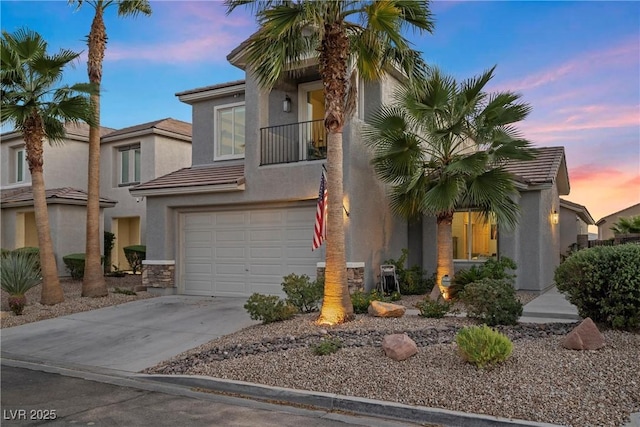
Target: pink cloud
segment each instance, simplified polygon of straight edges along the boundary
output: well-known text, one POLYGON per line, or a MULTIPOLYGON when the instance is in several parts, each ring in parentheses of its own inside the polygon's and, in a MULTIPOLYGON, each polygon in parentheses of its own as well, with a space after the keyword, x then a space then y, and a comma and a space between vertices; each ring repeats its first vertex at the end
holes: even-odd
POLYGON ((553 115, 558 117, 554 120, 534 121, 524 122, 521 127, 527 136, 532 139, 547 134, 561 133, 610 128, 640 127, 640 106, 623 106, 591 105, 566 108, 555 111, 553 115))

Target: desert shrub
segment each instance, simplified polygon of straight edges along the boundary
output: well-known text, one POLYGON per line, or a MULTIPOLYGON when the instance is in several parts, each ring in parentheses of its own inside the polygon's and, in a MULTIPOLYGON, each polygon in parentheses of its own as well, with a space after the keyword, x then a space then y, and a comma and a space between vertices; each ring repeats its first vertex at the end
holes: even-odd
POLYGON ((427 278, 427 271, 416 265, 409 268, 405 268, 406 261, 408 257, 408 250, 403 248, 402 255, 397 260, 391 259, 385 260, 383 264, 391 264, 395 266, 398 282, 400 289, 400 294, 405 295, 420 295, 425 294, 431 290, 436 280, 432 277, 427 278))
POLYGON ((11 250, 3 249, 5 248, 0 248, 0 258, 4 258, 8 256, 12 251, 11 250))
POLYGON ((142 261, 146 259, 146 245, 133 245, 131 246, 127 246, 123 248, 124 253, 127 260, 134 274, 141 271, 142 261))
POLYGON ((108 273, 112 264, 111 263, 111 253, 113 249, 115 242, 116 237, 115 234, 104 230, 103 236, 104 250, 104 274, 108 273))
POLYGON ((0 261, 0 284, 2 289, 9 294, 9 308, 17 315, 21 315, 26 303, 25 293, 32 288, 39 284, 41 280, 41 275, 39 266, 34 257, 26 253, 17 253, 13 252, 3 257, 0 261))
POLYGON ((127 295, 137 295, 137 293, 135 291, 125 288, 114 287, 113 293, 115 293, 127 295))
POLYGON ((63 261, 72 278, 76 280, 82 279, 84 275, 85 261, 85 253, 76 253, 63 256, 63 261))
POLYGON ((285 301, 274 295, 265 295, 254 293, 249 298, 244 306, 252 319, 261 321, 265 324, 289 319, 293 317, 297 311, 297 310, 294 306, 290 305, 285 301))
POLYGON ((41 268, 40 263, 39 248, 35 247, 21 247, 23 248, 18 248, 13 250, 12 252, 15 253, 22 253, 26 254, 32 258, 33 258, 37 265, 38 270, 39 269, 41 268))
POLYGON ((569 301, 576 306, 581 317, 590 317, 596 322, 604 324, 617 329, 632 330, 640 327, 640 245, 631 243, 617 246, 602 246, 582 250, 570 256, 555 270, 555 282, 559 291, 567 295, 569 301))
POLYGON ((336 353, 342 346, 342 342, 339 338, 335 337, 336 338, 329 338, 323 339, 319 342, 311 346, 312 352, 316 355, 326 355, 336 353))
POLYGON ((468 317, 477 319, 491 326, 496 325, 513 325, 517 323, 518 319, 522 314, 523 308, 522 304, 517 298, 515 290, 511 283, 504 280, 490 279, 481 279, 480 281, 469 283, 460 294, 461 301, 465 304, 468 317))
POLYGON ((470 268, 461 270, 456 273, 449 289, 448 296, 451 298, 457 298, 458 294, 465 288, 467 284, 480 281, 483 279, 491 279, 507 281, 513 285, 513 280, 516 276, 507 270, 513 271, 517 269, 516 263, 511 259, 503 255, 500 259, 492 258, 487 259, 482 265, 474 265, 470 268))
POLYGON ((286 301, 291 305, 297 308, 300 312, 305 313, 317 311, 321 298, 322 300, 323 294, 324 280, 322 279, 313 281, 306 275, 299 276, 293 273, 283 277, 282 288, 287 296, 286 301))
POLYGON ((513 345, 509 338, 505 335, 486 326, 486 325, 462 328, 456 335, 456 341, 460 355, 468 362, 473 364, 480 368, 502 362, 508 359, 512 353, 513 345))
POLYGON ((453 305, 453 303, 449 301, 440 300, 434 301, 428 297, 423 301, 418 303, 417 306, 420 311, 419 315, 423 317, 430 318, 442 318, 449 312, 453 305))

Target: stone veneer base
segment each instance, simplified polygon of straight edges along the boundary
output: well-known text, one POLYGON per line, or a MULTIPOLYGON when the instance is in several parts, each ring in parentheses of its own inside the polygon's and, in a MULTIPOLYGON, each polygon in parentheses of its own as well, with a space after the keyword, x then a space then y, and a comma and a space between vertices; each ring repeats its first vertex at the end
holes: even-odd
MULTIPOLYGON (((365 290, 364 278, 365 262, 347 262, 347 281, 350 294, 351 294, 357 290, 361 291, 365 290)), ((320 261, 317 265, 317 278, 319 279, 324 277, 325 273, 325 263, 320 261)))

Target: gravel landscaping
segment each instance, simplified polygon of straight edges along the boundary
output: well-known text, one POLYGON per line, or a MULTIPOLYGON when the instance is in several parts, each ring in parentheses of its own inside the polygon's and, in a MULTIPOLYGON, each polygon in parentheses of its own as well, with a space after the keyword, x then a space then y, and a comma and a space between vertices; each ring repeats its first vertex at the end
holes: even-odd
MULTIPOLYGON (((513 356, 503 364, 490 369, 480 370, 464 362, 457 353, 454 337, 458 329, 475 323, 463 317, 447 317, 443 319, 426 319, 411 313, 401 318, 376 318, 359 314, 354 321, 333 327, 320 327, 313 323, 318 314, 299 315, 288 321, 250 327, 200 346, 145 371, 145 373, 203 375, 284 387, 363 397, 431 407, 572 426, 622 426, 631 412, 640 412, 640 334, 603 330, 607 345, 602 350, 581 352, 563 349, 559 342, 576 324, 523 324, 512 327, 500 327, 514 342, 513 356), (406 333, 418 344, 418 354, 402 362, 396 362, 386 357, 381 348, 382 337, 391 333, 406 333), (314 356, 310 346, 328 337, 338 337, 344 345, 337 353, 325 356, 314 356)), ((110 292, 105 298, 81 298, 81 281, 62 279, 66 302, 53 306, 39 305, 40 286, 27 293, 28 304, 22 317, 7 312, 7 294, 2 293, 2 328, 151 297, 147 292, 128 295, 113 292, 115 288, 131 289, 140 284, 140 275, 106 279, 110 292)), ((405 296, 399 303, 411 308, 424 296, 405 296)), ((518 293, 524 304, 537 296, 531 293, 518 293)))
POLYGON ((560 345, 563 336, 577 324, 528 324, 497 328, 514 340, 513 356, 503 364, 490 369, 480 370, 464 362, 457 353, 454 337, 457 329, 475 323, 465 318, 426 319, 410 314, 398 319, 375 318, 359 314, 354 322, 323 329, 313 324, 317 315, 298 315, 289 321, 254 326, 210 342, 145 371, 158 374, 202 375, 282 387, 332 393, 468 412, 572 426, 619 426, 625 423, 630 413, 640 411, 640 335, 614 331, 603 331, 608 346, 598 351, 576 351, 563 349, 560 345), (395 362, 384 355, 380 345, 385 334, 405 332, 417 342, 419 353, 403 362, 395 362), (327 337, 339 337, 344 345, 337 353, 325 356, 315 356, 309 347, 327 337))

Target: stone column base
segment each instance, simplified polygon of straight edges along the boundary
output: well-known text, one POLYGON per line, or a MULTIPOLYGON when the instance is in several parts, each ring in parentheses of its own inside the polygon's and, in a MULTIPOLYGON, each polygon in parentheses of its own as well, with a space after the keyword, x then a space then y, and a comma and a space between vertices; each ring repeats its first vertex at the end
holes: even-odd
POLYGON ((177 289, 175 285, 175 260, 144 260, 142 263, 142 285, 147 288, 147 291, 156 295, 169 295, 176 294, 177 289))
MULTIPOLYGON (((364 276, 365 262, 347 262, 347 281, 350 294, 351 294, 357 290, 363 292, 365 291, 364 276)), ((319 279, 324 277, 325 273, 325 262, 318 262, 317 265, 317 278, 319 279)))

